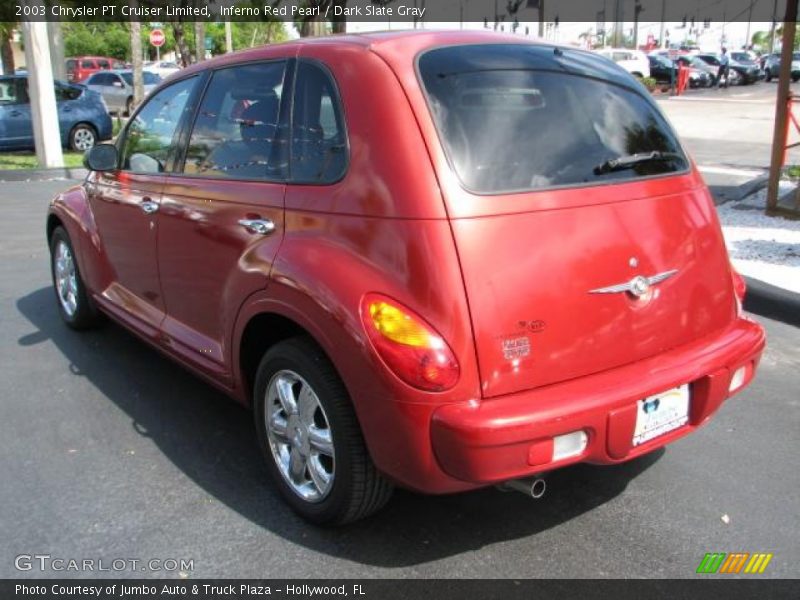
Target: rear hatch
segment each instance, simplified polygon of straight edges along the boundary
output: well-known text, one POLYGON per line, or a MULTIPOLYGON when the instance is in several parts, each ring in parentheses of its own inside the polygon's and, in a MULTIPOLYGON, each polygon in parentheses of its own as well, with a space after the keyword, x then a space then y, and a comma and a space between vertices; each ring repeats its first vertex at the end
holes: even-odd
POLYGON ((588 53, 521 44, 441 47, 422 54, 417 65, 437 133, 448 162, 443 167, 456 175, 441 177, 470 308, 484 397, 493 397, 583 376, 650 357, 718 331, 730 323, 735 311, 729 263, 712 201, 672 130, 643 88, 620 69, 588 53))

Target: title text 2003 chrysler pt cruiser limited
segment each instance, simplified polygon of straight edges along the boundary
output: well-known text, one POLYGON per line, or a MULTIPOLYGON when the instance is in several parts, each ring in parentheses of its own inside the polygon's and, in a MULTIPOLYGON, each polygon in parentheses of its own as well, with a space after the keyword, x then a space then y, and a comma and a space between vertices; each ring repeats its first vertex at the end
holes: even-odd
POLYGON ((730 265, 712 201, 698 172, 646 90, 613 63, 591 53, 487 33, 394 33, 301 40, 228 55, 182 70, 152 93, 113 145, 98 145, 85 158, 92 171, 84 183, 54 198, 46 221, 58 305, 67 324, 80 329, 106 314, 254 410, 258 439, 281 494, 299 513, 316 522, 347 522, 374 512, 386 502, 394 484, 434 494, 522 480, 574 462, 613 463, 638 457, 697 429, 730 397, 751 381, 765 343, 762 328, 742 314, 743 282, 730 265))

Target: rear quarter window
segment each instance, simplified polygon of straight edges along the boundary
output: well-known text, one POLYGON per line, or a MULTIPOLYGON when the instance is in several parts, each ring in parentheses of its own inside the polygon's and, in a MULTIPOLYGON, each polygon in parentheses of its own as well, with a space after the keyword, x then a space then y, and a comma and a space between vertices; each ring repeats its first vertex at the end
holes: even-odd
POLYGON ((449 162, 465 188, 478 194, 493 194, 535 190, 560 186, 575 186, 666 174, 686 170, 688 164, 675 135, 652 103, 636 90, 634 81, 625 73, 616 73, 617 68, 588 53, 576 53, 566 50, 556 52, 550 47, 518 44, 457 46, 428 51, 419 58, 418 70, 439 135, 449 162), (620 169, 602 169, 600 165, 616 159, 655 152, 667 159, 648 160, 620 169))

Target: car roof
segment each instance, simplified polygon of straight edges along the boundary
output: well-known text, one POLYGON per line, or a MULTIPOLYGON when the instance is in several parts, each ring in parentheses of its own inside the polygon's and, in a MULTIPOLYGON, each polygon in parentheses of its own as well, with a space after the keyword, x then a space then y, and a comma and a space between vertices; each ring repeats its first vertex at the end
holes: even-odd
POLYGON ((379 54, 394 54, 400 52, 412 57, 423 51, 440 46, 481 44, 525 44, 552 47, 556 46, 575 51, 588 52, 577 47, 545 40, 523 38, 511 34, 480 30, 432 30, 399 30, 337 34, 326 36, 301 38, 279 43, 239 51, 219 56, 187 67, 181 70, 181 77, 226 64, 233 64, 248 60, 256 60, 263 57, 269 52, 269 56, 274 56, 271 50, 277 47, 285 48, 288 54, 305 46, 339 46, 360 47, 365 51, 373 51, 379 54))

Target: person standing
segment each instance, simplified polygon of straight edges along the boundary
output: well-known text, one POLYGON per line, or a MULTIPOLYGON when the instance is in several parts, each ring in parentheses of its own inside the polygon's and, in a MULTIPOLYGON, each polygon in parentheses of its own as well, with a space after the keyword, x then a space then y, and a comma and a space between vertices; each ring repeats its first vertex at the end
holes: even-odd
POLYGON ((727 89, 728 85, 729 61, 729 57, 727 54, 727 50, 724 46, 721 50, 721 55, 719 61, 719 67, 718 71, 717 80, 718 87, 722 87, 722 79, 724 76, 725 82, 725 86, 727 89))

